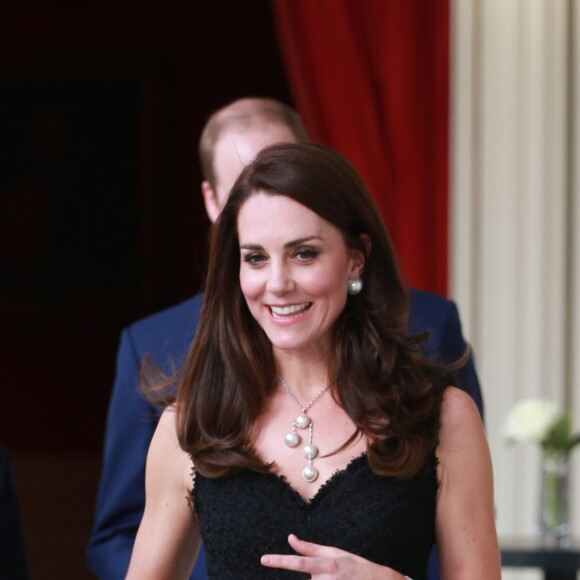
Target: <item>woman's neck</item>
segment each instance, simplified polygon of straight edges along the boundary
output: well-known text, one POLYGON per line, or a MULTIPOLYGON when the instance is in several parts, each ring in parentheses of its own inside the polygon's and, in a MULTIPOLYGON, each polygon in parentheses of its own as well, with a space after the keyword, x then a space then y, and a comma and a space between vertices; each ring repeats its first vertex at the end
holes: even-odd
POLYGON ((274 358, 276 363, 277 373, 285 382, 300 402, 307 402, 314 397, 333 379, 330 375, 330 371, 327 356, 296 356, 296 353, 279 352, 274 352, 274 358))

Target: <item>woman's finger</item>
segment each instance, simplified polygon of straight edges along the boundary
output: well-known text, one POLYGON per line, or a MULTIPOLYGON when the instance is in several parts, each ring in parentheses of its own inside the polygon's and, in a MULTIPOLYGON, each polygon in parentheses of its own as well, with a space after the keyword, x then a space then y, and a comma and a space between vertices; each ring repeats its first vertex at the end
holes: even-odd
POLYGON ((336 559, 345 554, 342 550, 335 548, 301 540, 293 534, 289 534, 288 541, 290 545, 300 556, 272 554, 264 555, 261 560, 262 564, 268 567, 291 570, 313 574, 322 574, 335 572, 337 568, 336 559))
POLYGON ((345 551, 333 547, 309 542, 299 539, 295 534, 290 534, 288 538, 288 542, 293 549, 301 555, 315 557, 313 556, 325 557, 336 557, 345 555, 345 551))
POLYGON ((270 554, 262 556, 261 561, 262 565, 268 567, 306 573, 313 575, 331 572, 331 568, 333 567, 333 563, 327 559, 305 556, 270 554))

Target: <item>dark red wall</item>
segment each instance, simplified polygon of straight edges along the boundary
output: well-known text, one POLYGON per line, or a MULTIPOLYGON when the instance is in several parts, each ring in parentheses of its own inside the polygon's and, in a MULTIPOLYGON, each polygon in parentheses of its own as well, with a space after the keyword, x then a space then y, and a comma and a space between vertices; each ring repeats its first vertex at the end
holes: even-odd
MULTIPOLYGON (((68 297, 57 309, 47 306, 46 302, 0 288, 0 385, 4 406, 4 417, 0 422, 0 440, 16 451, 41 450, 100 450, 104 419, 114 371, 114 360, 120 328, 135 318, 181 300, 200 288, 204 262, 207 223, 199 191, 200 176, 196 147, 200 130, 210 112, 235 98, 250 95, 272 96, 291 103, 267 0, 177 0, 149 2, 48 0, 35 2, 7 1, 0 8, 0 80, 33 76, 99 75, 103 71, 145 71, 154 89, 148 94, 150 118, 140 119, 134 131, 150 133, 146 158, 140 160, 141 176, 153 181, 137 189, 151 211, 138 245, 149 249, 145 254, 146 286, 135 301, 126 296, 108 308, 102 296, 84 292, 82 309, 75 309, 68 297), (147 235, 155 242, 147 246, 147 235)), ((53 263, 59 264, 59 254, 52 256, 53 263)), ((139 232, 129 231, 126 236, 137 236, 139 232)), ((82 182, 78 192, 82 201, 82 182)), ((132 237, 126 244, 137 243, 132 237)))

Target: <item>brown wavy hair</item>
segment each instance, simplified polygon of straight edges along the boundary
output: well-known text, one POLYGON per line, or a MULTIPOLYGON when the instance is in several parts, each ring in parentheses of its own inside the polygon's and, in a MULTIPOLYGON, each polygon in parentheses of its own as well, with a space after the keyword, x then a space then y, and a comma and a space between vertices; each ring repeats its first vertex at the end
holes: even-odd
POLYGON ((256 192, 286 196, 309 208, 341 231, 348 247, 362 250, 366 256, 363 276, 364 290, 358 295, 349 297, 333 328, 333 352, 328 375, 336 377, 334 396, 355 424, 358 432, 368 437, 368 462, 376 473, 405 478, 417 473, 437 443, 441 397, 449 376, 460 364, 439 366, 420 358, 419 348, 426 335, 409 336, 407 331, 408 297, 387 231, 369 191, 350 163, 339 154, 323 146, 312 144, 281 144, 267 148, 241 173, 211 233, 209 267, 203 307, 197 334, 184 365, 179 372, 177 392, 177 432, 181 447, 191 455, 197 470, 209 477, 228 476, 246 468, 266 472, 275 467, 263 463, 256 454, 252 442, 252 431, 276 385, 276 368, 269 339, 248 310, 239 282, 240 254, 237 230, 237 219, 241 206, 256 192), (360 234, 365 234, 371 239, 371 248, 367 253, 360 234))

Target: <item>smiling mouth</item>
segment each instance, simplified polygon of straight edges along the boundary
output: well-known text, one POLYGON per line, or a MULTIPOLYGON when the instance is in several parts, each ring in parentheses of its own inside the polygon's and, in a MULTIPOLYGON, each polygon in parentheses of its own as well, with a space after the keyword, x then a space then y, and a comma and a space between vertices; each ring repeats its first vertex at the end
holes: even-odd
POLYGON ((284 306, 270 306, 271 312, 274 318, 288 318, 300 315, 301 314, 311 307, 312 303, 310 302, 304 302, 304 303, 292 305, 284 306))

